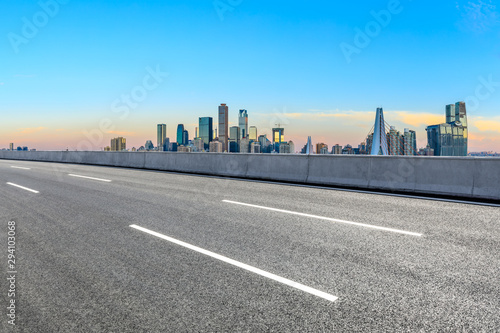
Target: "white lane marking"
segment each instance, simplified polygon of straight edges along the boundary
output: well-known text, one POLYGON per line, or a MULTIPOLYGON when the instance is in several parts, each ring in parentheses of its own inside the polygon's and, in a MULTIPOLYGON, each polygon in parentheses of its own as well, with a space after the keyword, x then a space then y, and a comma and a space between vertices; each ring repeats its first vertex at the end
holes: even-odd
POLYGON ((338 297, 301 284, 257 268, 237 261, 215 253, 167 236, 136 225, 130 225, 130 227, 141 231, 157 237, 186 248, 211 257, 243 269, 262 276, 308 293, 332 302, 336 301, 338 297))
POLYGON ((407 231, 390 228, 373 225, 361 223, 342 220, 303 213, 285 210, 255 205, 238 202, 227 200, 223 200, 223 202, 245 206, 273 211, 289 214, 324 220, 358 226, 368 228, 391 232, 403 234, 420 237, 424 235, 423 234, 407 231))
POLYGON ((20 188, 34 193, 38 193, 40 192, 29 188, 18 185, 13 183, 7 182, 7 184, 12 186, 20 188))
POLYGON ((11 168, 21 169, 26 170, 31 170, 31 168, 23 167, 15 166, 11 166, 11 168))
POLYGON ((69 174, 69 176, 81 178, 93 180, 105 182, 111 182, 111 180, 98 178, 91 177, 79 175, 71 174, 69 174))

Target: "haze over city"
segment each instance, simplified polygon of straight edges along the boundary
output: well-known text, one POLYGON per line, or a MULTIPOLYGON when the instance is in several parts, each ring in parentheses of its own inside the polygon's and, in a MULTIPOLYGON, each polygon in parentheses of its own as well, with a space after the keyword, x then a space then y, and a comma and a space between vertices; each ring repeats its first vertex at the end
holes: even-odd
POLYGON ((200 117, 217 117, 217 106, 224 102, 229 106, 229 125, 237 125, 238 109, 248 109, 250 125, 257 126, 260 134, 271 134, 271 128, 279 123, 286 128, 286 135, 300 150, 310 134, 315 142, 356 146, 365 139, 373 125, 376 107, 384 107, 385 121, 401 130, 408 128, 417 131, 417 147, 425 147, 427 142, 425 126, 444 122, 444 105, 458 101, 467 102, 469 122, 469 151, 500 151, 500 77, 497 66, 500 59, 499 18, 496 5, 490 1, 439 3, 424 1, 381 1, 354 3, 234 1, 149 2, 121 1, 117 3, 59 1, 56 6, 46 8, 35 2, 22 1, 2 3, 3 12, 10 13, 1 22, 2 70, 0 74, 0 107, 4 114, 0 134, 0 148, 7 148, 10 142, 40 150, 74 149, 105 120, 111 124, 92 148, 100 151, 113 137, 126 136, 128 147, 139 147, 156 136, 156 124, 167 123, 167 137, 175 138, 177 125, 183 123, 192 134, 200 117))

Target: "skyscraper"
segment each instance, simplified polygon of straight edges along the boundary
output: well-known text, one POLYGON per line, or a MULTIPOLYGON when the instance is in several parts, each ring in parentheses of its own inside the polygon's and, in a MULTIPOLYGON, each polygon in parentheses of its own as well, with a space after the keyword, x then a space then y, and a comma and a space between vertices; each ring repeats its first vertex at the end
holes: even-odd
POLYGON ((157 147, 158 151, 163 151, 164 149, 164 144, 166 137, 166 124, 158 124, 157 127, 157 147))
POLYGON ((248 137, 248 114, 247 110, 241 109, 243 110, 239 110, 239 115, 238 120, 239 118, 240 135, 240 139, 248 137))
POLYGON ((253 126, 252 125, 249 129, 249 139, 255 141, 257 141, 258 137, 257 131, 257 127, 253 126))
POLYGON ((179 124, 177 128, 177 139, 176 141, 178 145, 183 145, 184 126, 183 124, 179 124))
POLYGON ((183 132, 183 136, 182 145, 186 146, 188 144, 189 140, 189 135, 187 130, 184 130, 183 132))
POLYGON ((219 131, 218 136, 219 140, 222 144, 222 150, 224 151, 228 150, 228 123, 229 125, 228 116, 228 106, 225 104, 221 104, 218 111, 219 117, 219 127, 218 125, 219 131))
POLYGON ((12 151, 14 150, 14 143, 10 143, 9 146, 9 150, 12 151))
POLYGON ((273 144, 285 142, 284 135, 284 128, 274 128, 272 129, 273 135, 273 144))
POLYGON ((230 152, 239 152, 240 150, 239 146, 240 140, 240 129, 238 126, 234 126, 230 128, 230 136, 228 142, 229 146, 227 151, 230 152))
POLYGON ((401 137, 400 132, 396 130, 395 126, 391 126, 390 129, 389 133, 387 135, 387 140, 389 155, 393 156, 398 155, 403 155, 403 152, 401 142, 401 137))
POLYGON ((466 106, 464 102, 457 102, 453 109, 452 105, 446 105, 446 118, 447 122, 442 124, 429 126, 426 128, 429 148, 434 150, 434 156, 467 156, 468 150, 468 130, 467 123, 466 106), (452 117, 452 110, 454 109, 455 113, 454 120, 452 117))
POLYGON ((404 156, 405 155, 410 155, 408 156, 417 155, 416 134, 416 132, 405 127, 404 131, 404 135, 402 139, 403 143, 404 156))
POLYGON ((209 149, 209 144, 212 140, 213 136, 213 118, 211 117, 200 117, 199 120, 199 136, 203 141, 205 149, 209 149))
POLYGON ((111 151, 121 151, 126 150, 126 139, 122 137, 117 137, 119 138, 115 138, 111 139, 111 151))
POLYGON ((455 114, 455 104, 449 104, 451 105, 446 105, 446 123, 454 122, 456 117, 455 114))

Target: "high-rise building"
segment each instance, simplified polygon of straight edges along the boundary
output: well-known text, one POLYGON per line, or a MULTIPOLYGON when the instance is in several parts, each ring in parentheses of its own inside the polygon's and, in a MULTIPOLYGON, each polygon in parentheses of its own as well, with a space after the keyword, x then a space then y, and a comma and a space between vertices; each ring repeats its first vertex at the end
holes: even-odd
POLYGON ((342 151, 343 147, 338 144, 337 144, 333 146, 332 150, 332 154, 336 154, 338 155, 342 154, 342 151))
POLYGON ((403 155, 400 132, 396 130, 395 126, 391 126, 390 129, 389 133, 387 135, 387 140, 389 155, 403 155))
POLYGON ((455 105, 455 114, 456 116, 455 121, 460 123, 463 128, 464 141, 464 145, 462 153, 466 156, 467 156, 468 150, 468 123, 467 119, 466 106, 465 102, 457 102, 455 105))
POLYGON ((184 130, 183 133, 183 138, 182 145, 187 146, 189 141, 189 134, 187 130, 184 130))
POLYGON ((428 126, 426 129, 429 148, 434 150, 434 156, 467 156, 468 150, 468 131, 466 110, 466 106, 464 102, 459 102, 455 104, 454 108, 450 105, 446 106, 446 120, 452 120, 442 124, 428 126), (455 110, 455 119, 452 118, 452 111, 455 110))
POLYGON ((281 142, 279 145, 279 154, 291 154, 295 153, 295 150, 294 143, 291 141, 287 142, 281 142))
POLYGON ((177 143, 179 145, 183 145, 184 133, 184 126, 183 124, 179 124, 177 128, 176 144, 177 143))
POLYGON ((228 118, 229 111, 228 110, 228 106, 225 104, 221 104, 219 107, 218 111, 219 119, 219 127, 218 125, 219 130, 218 137, 223 146, 223 151, 229 150, 228 149, 228 127, 229 123, 228 118))
POLYGON ((403 138, 402 137, 403 145, 404 155, 408 155, 410 156, 417 155, 416 134, 416 132, 407 128, 405 128, 403 138))
POLYGON ((248 137, 248 114, 247 110, 241 109, 243 110, 239 110, 239 114, 238 121, 240 129, 240 139, 248 137))
POLYGON ((257 141, 258 137, 257 128, 256 126, 251 126, 249 129, 249 139, 255 141, 257 141))
POLYGON ((169 151, 170 149, 170 140, 169 138, 165 138, 163 146, 163 151, 169 151))
POLYGON ((455 104, 449 104, 451 105, 446 105, 446 123, 450 123, 455 121, 456 116, 455 115, 455 104))
POLYGON ((195 127, 195 131, 194 138, 198 138, 199 136, 199 134, 198 127, 195 127))
POLYGON ((328 152, 328 145, 327 145, 324 143, 318 143, 316 146, 316 154, 324 154, 320 151, 324 148, 326 148, 326 155, 328 152))
POLYGON ((164 144, 166 137, 166 124, 158 124, 157 127, 157 147, 158 151, 163 151, 164 149, 164 144))
POLYGON ((10 143, 9 146, 9 150, 12 151, 14 150, 14 143, 10 143))
POLYGON ((119 138, 115 138, 111 139, 111 151, 121 151, 126 150, 126 139, 122 137, 117 137, 119 138))
POLYGON ((230 128, 230 133, 229 140, 239 142, 240 140, 240 128, 238 126, 234 126, 230 128))
POLYGON ((273 135, 273 144, 285 142, 284 133, 284 128, 274 128, 272 129, 273 135))
POLYGON ((200 117, 199 120, 199 136, 203 141, 204 145, 204 149, 209 149, 209 144, 212 140, 213 136, 213 118, 211 117, 200 117))

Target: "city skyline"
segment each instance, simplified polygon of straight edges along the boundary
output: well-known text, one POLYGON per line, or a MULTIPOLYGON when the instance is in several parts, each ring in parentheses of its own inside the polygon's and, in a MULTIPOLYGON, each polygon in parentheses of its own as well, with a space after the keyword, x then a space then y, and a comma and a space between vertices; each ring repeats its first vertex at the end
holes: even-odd
POLYGON ((286 127, 287 137, 301 148, 311 134, 314 142, 323 142, 329 145, 356 145, 363 141, 372 126, 376 107, 384 107, 386 122, 400 129, 409 128, 416 131, 417 147, 426 147, 426 126, 443 122, 443 106, 451 101, 464 100, 469 106, 469 151, 500 151, 500 77, 496 70, 500 56, 498 37, 498 9, 491 3, 461 1, 448 4, 433 4, 432 12, 425 3, 402 1, 393 9, 387 1, 365 2, 354 4, 272 4, 260 2, 243 2, 222 13, 209 2, 194 2, 187 5, 182 2, 136 4, 133 0, 108 5, 93 0, 84 4, 60 1, 55 15, 47 15, 47 9, 36 3, 5 3, 3 9, 11 14, 0 25, 3 44, 4 68, 0 77, 0 107, 6 115, 0 129, 0 149, 12 143, 44 150, 59 150, 84 148, 100 150, 114 137, 125 136, 130 147, 143 145, 147 139, 156 143, 154 125, 166 123, 168 137, 175 142, 176 124, 184 124, 188 133, 194 133, 200 116, 212 117, 219 132, 217 106, 224 102, 230 107, 228 128, 238 124, 237 111, 245 109, 250 115, 249 124, 269 135, 277 122, 286 127), (49 19, 27 38, 25 25, 44 12, 49 19), (375 32, 366 33, 367 27, 375 27, 375 32), (91 142, 90 147, 83 147, 82 142, 91 142), (458 44, 467 46, 455 52, 458 44), (405 48, 409 39, 413 48, 405 48))

